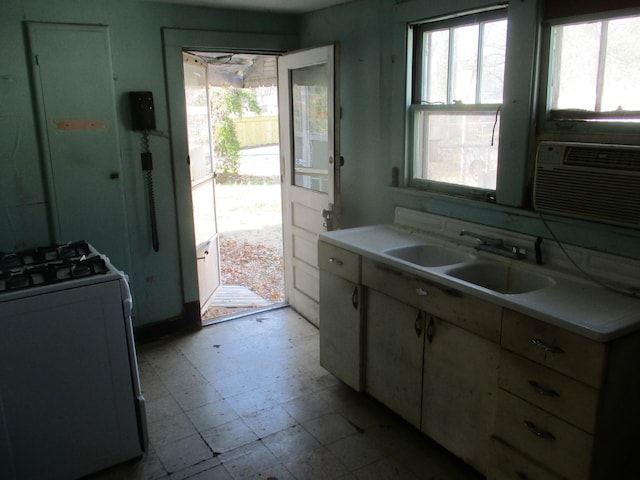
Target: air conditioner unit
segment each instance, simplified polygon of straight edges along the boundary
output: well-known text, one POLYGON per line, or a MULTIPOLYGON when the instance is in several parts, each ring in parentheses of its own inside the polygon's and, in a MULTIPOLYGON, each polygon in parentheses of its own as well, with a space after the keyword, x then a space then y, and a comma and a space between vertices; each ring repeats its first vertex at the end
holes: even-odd
POLYGON ((640 227, 640 146, 541 141, 537 148, 533 199, 534 209, 539 212, 549 213, 635 228, 640 227))

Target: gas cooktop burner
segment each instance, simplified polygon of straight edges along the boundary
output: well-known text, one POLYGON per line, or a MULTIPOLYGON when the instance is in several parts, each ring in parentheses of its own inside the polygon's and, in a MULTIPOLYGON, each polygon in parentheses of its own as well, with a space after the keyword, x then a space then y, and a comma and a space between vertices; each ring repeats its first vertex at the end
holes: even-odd
POLYGON ((84 241, 72 242, 62 245, 54 245, 42 247, 36 247, 16 252, 6 253, 0 252, 0 269, 10 270, 20 268, 24 266, 41 264, 64 259, 71 259, 80 258, 91 253, 91 250, 88 243, 84 241))
POLYGON ((80 241, 61 245, 55 245, 44 247, 37 247, 13 253, 0 253, 0 292, 18 290, 40 285, 52 284, 78 278, 107 273, 110 269, 103 258, 92 250, 87 242, 80 241))

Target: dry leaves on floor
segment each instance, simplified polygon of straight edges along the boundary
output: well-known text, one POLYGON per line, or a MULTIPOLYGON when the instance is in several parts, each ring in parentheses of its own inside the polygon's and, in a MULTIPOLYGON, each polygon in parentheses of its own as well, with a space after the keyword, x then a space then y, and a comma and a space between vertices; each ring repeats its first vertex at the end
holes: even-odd
POLYGON ((284 301, 284 280, 282 251, 263 244, 250 242, 245 240, 239 241, 226 238, 220 238, 220 248, 222 283, 228 285, 243 285, 262 297, 274 303, 284 301))

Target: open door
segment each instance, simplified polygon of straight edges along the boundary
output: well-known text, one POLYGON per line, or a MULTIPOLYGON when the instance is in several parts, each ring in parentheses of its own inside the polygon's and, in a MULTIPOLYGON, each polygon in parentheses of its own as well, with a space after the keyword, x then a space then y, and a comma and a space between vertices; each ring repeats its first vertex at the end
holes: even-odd
POLYGON ((215 203, 215 177, 211 136, 211 130, 209 110, 209 99, 206 63, 195 56, 183 52, 183 61, 189 156, 195 239, 196 243, 197 268, 200 308, 205 309, 209 300, 221 283, 218 236, 215 203))
POLYGON ((339 173, 340 163, 336 93, 335 47, 331 45, 292 53, 278 58, 278 79, 282 170, 283 174, 283 235, 285 263, 285 295, 290 305, 315 325, 319 326, 319 274, 317 260, 317 242, 319 233, 337 228, 339 205, 339 173))

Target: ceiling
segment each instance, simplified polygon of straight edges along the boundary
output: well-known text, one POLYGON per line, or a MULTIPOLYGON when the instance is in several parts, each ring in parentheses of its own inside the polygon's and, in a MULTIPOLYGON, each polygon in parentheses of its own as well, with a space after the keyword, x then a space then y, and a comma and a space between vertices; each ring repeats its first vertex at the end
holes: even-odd
POLYGON ((145 0, 148 1, 189 5, 207 6, 218 8, 228 8, 245 10, 268 11, 279 13, 292 14, 306 13, 347 2, 351 0, 145 0))

